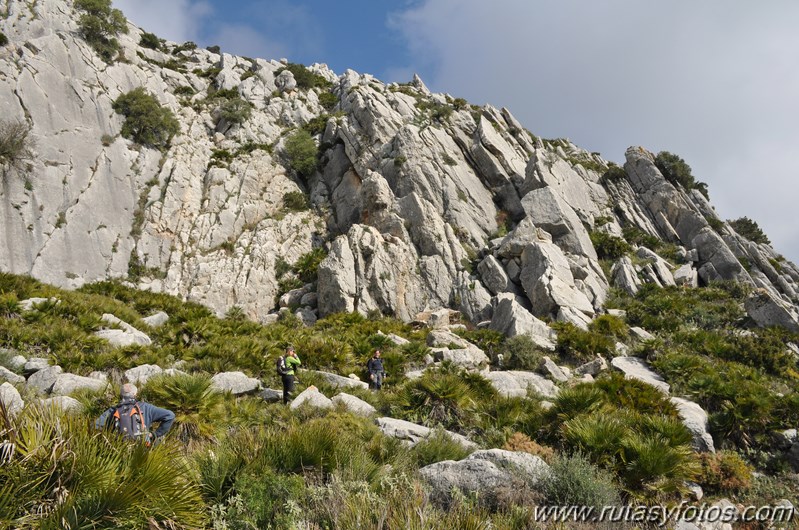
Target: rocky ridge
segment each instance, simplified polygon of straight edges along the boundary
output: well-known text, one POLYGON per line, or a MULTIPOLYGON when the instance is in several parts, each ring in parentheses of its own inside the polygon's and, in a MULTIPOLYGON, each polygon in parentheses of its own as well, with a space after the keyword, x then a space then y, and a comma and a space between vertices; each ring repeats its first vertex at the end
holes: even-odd
POLYGON ((758 289, 746 309, 757 323, 799 329, 799 269, 768 246, 747 240, 720 219, 704 196, 666 181, 645 148, 629 148, 622 178, 606 178, 609 162, 562 139, 546 141, 527 131, 507 109, 474 106, 445 94, 432 94, 417 76, 409 84, 384 84, 370 75, 347 71, 339 76, 320 63, 308 69, 329 82, 330 88, 302 88, 283 62, 245 58, 166 42, 160 51, 139 46, 141 30, 132 25, 119 39, 122 59, 106 65, 79 35, 73 5, 63 0, 43 0, 31 6, 10 0, 0 26, 10 42, 0 50, 0 103, 5 117, 30 124, 36 155, 26 170, 4 168, 0 191, 0 270, 26 274, 68 288, 111 277, 206 304, 221 315, 236 305, 249 317, 266 323, 282 304, 309 322, 336 311, 380 312, 411 321, 420 312, 449 307, 460 311, 467 320, 511 334, 527 333, 543 346, 552 345, 552 332, 543 321, 556 319, 584 327, 602 310, 611 284, 632 292, 643 283, 698 285, 721 279, 741 281, 758 289), (176 114, 181 130, 165 152, 135 144, 120 135, 123 118, 111 108, 116 97, 142 86, 176 114), (637 248, 635 261, 621 257, 607 274, 591 236, 597 233, 623 238, 630 229, 675 246, 675 266, 645 247, 637 248), (326 250, 316 281, 298 297, 281 304, 280 264, 293 264, 317 247, 326 250), (305 179, 286 167, 285 142, 294 129, 312 126, 319 149, 319 169, 305 179), (242 125, 225 122, 213 93, 232 90, 252 105, 252 114, 242 125), (306 195, 312 208, 296 211, 285 206, 285 197, 293 192, 306 195), (322 105, 328 91, 336 98, 331 108, 322 105))

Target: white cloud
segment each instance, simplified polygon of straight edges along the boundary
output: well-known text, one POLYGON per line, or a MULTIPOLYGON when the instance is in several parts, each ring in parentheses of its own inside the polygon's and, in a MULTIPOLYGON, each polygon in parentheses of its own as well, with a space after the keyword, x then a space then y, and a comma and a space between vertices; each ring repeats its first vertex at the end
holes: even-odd
POLYGON ((653 151, 669 150, 683 157, 692 166, 695 177, 709 183, 711 199, 724 219, 745 216, 755 219, 771 238, 777 250, 799 261, 799 225, 792 222, 791 213, 799 191, 795 145, 799 144, 799 68, 799 37, 794 22, 799 14, 799 4, 786 0, 774 0, 767 9, 755 4, 730 4, 724 0, 652 2, 610 0, 603 2, 524 0, 505 0, 491 3, 477 0, 423 0, 391 17, 389 24, 403 34, 415 63, 397 67, 424 72, 429 87, 474 101, 506 106, 533 132, 547 137, 567 136, 589 150, 602 152, 606 159, 621 161, 626 147, 639 144, 653 151))
POLYGON ((190 40, 195 41, 199 40, 200 32, 203 18, 211 14, 213 10, 209 2, 192 0, 114 0, 113 5, 122 11, 129 20, 144 30, 171 41, 181 43, 190 40))

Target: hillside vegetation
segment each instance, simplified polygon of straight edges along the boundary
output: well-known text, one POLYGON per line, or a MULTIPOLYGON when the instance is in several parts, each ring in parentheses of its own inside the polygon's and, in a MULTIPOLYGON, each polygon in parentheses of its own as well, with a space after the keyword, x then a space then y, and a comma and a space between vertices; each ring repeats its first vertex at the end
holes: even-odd
MULTIPOLYGON (((16 418, 2 414, 3 464, 0 469, 0 521, 12 528, 82 528, 91 522, 102 527, 139 528, 156 521, 160 528, 290 528, 304 524, 324 528, 484 528, 534 528, 532 506, 551 503, 676 502, 686 493, 685 480, 697 481, 709 495, 745 503, 772 502, 795 495, 787 458, 773 449, 772 433, 799 423, 799 373, 784 344, 798 338, 774 329, 744 330, 747 323, 739 306, 743 291, 727 283, 703 289, 646 288, 634 298, 618 294, 611 304, 627 309, 627 323, 608 315, 583 334, 560 333, 558 364, 576 365, 607 337, 627 337, 627 325, 646 325, 658 338, 638 344, 626 339, 637 355, 650 359, 671 385, 707 408, 718 453, 701 455, 691 450, 691 435, 681 423, 673 404, 652 386, 607 371, 594 382, 565 385, 550 405, 531 392, 527 398, 502 398, 484 377, 445 363, 415 379, 405 379, 404 371, 424 365, 426 330, 383 317, 339 313, 305 328, 290 314, 268 327, 251 322, 235 311, 220 319, 201 306, 107 281, 67 292, 21 276, 0 274, 0 364, 6 364, 11 355, 44 356, 72 373, 109 372, 112 383, 104 392, 77 392, 84 411, 73 415, 37 406, 31 390, 20 387, 28 405, 16 418), (273 360, 287 344, 295 344, 305 367, 364 377, 363 366, 375 347, 384 351, 390 378, 382 393, 348 389, 386 415, 464 434, 484 448, 503 448, 537 454, 553 465, 552 479, 541 487, 521 487, 495 498, 459 498, 448 510, 428 498, 417 470, 435 462, 461 459, 471 452, 444 436, 436 436, 411 448, 381 432, 373 422, 339 408, 325 411, 304 407, 294 411, 256 396, 234 397, 210 389, 210 374, 240 369, 279 389, 273 360), (150 379, 140 391, 143 399, 174 410, 179 418, 165 442, 150 451, 91 428, 94 418, 115 401, 123 369, 150 362, 167 367, 177 362, 188 375, 150 379), (151 335, 152 346, 117 348, 91 334, 102 327, 101 314, 112 313, 151 335), (167 324, 153 330, 140 320, 159 310, 170 314, 167 324), (19 301, 33 297, 54 298, 24 312, 19 301), (379 332, 400 334, 411 342, 400 347, 379 332)), ((497 357, 526 358, 544 355, 534 346, 487 331, 465 330, 461 334, 497 357)), ((329 396, 336 391, 309 372, 299 371, 300 390, 313 383, 329 396)))

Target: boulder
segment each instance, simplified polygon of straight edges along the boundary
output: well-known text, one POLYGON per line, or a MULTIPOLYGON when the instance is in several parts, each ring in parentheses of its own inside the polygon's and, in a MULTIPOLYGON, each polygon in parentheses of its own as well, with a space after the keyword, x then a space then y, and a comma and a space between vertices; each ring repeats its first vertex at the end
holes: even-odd
POLYGON ((630 335, 637 340, 641 341, 652 340, 656 337, 650 333, 642 328, 634 326, 630 328, 630 335))
POLYGON ((143 318, 142 321, 149 326, 153 328, 157 328, 163 326, 169 319, 168 313, 161 311, 150 316, 143 318))
POLYGON ((368 383, 358 380, 323 371, 308 370, 307 373, 315 374, 323 379, 325 383, 336 388, 357 388, 368 389, 369 387, 368 383))
POLYGON ((543 356, 539 369, 542 373, 551 379, 558 382, 566 382, 569 378, 558 365, 551 360, 548 356, 543 356))
POLYGON ((613 285, 623 290, 629 295, 634 296, 638 291, 641 286, 641 282, 638 277, 637 273, 629 257, 625 256, 615 262, 611 269, 611 276, 613 285))
POLYGON ((434 330, 428 334, 427 341, 428 346, 433 347, 434 356, 437 361, 448 361, 458 366, 468 369, 480 369, 488 365, 489 359, 482 350, 473 344, 448 330, 434 330))
POLYGON ((266 388, 261 391, 259 395, 262 399, 268 403, 276 403, 282 401, 282 390, 270 389, 271 388, 266 388))
POLYGON ((28 378, 26 386, 36 392, 41 394, 50 392, 58 377, 62 372, 62 367, 55 365, 57 366, 50 366, 42 370, 37 371, 28 378))
POLYGON ((593 377, 608 369, 607 361, 602 356, 598 356, 593 360, 581 365, 574 370, 575 375, 580 376, 589 375, 593 377))
POLYGON ((113 346, 123 347, 133 345, 138 345, 147 346, 153 344, 149 336, 113 315, 109 314, 102 314, 102 320, 111 325, 120 329, 108 329, 95 332, 95 336, 108 340, 113 346))
POLYGON ((573 254, 585 256, 595 260, 597 256, 589 235, 576 213, 551 187, 545 187, 528 192, 522 200, 522 205, 529 218, 536 227, 541 228, 551 235, 553 242, 565 251, 573 254))
POLYGON ((799 318, 795 308, 776 298, 764 290, 760 290, 752 294, 745 302, 745 309, 748 315, 761 327, 780 326, 794 333, 799 333, 799 318))
POLYGON ((555 244, 542 241, 530 244, 522 253, 522 270, 520 278, 521 283, 532 305, 532 313, 538 317, 556 316, 560 308, 567 308, 591 316, 595 313, 593 306, 587 295, 577 288, 569 261, 561 249, 555 244))
POLYGON ((492 294, 499 294, 508 291, 512 289, 512 284, 505 270, 499 261, 492 255, 488 255, 478 264, 478 271, 484 284, 492 294))
POLYGON ((302 298, 310 292, 310 287, 307 285, 300 288, 293 289, 282 295, 279 300, 279 306, 293 308, 301 306, 302 298))
MULTIPOLYGON (((430 437, 435 431, 427 427, 402 420, 386 417, 382 417, 374 420, 383 434, 404 441, 412 446, 430 437)), ((441 431, 447 436, 467 449, 477 449, 478 445, 459 434, 448 431, 441 431)))
POLYGON ((410 343, 410 341, 404 338, 392 333, 388 334, 384 334, 380 331, 378 331, 377 334, 383 336, 384 336, 394 344, 398 346, 403 346, 410 343))
POLYGON ((656 253, 647 248, 642 246, 637 249, 636 254, 638 258, 651 264, 655 274, 663 286, 675 286, 675 279, 671 271, 671 265, 656 253))
POLYGON ((21 311, 26 312, 32 311, 36 310, 38 306, 47 302, 54 303, 61 303, 58 299, 52 297, 50 298, 33 297, 28 299, 22 300, 17 303, 21 311))
POLYGON ((23 372, 28 375, 44 369, 49 366, 49 360, 44 358, 30 358, 24 365, 23 372))
POLYGON ((24 365, 28 362, 26 358, 15 351, 2 348, 0 348, 0 359, 4 355, 8 355, 8 360, 5 364, 5 367, 11 370, 16 372, 20 372, 24 370, 24 365))
POLYGON ((24 402, 20 394, 12 384, 8 382, 3 382, 0 386, 0 402, 2 402, 11 416, 14 416, 20 412, 24 407, 24 402))
POLYGON ((376 414, 377 410, 369 403, 361 399, 346 393, 340 393, 330 399, 336 405, 341 404, 351 412, 358 415, 367 417, 376 414))
POLYGON ((470 497, 474 496, 482 500, 490 500, 493 493, 501 488, 518 486, 513 481, 508 473, 496 466, 493 462, 486 460, 470 460, 466 459, 459 461, 442 461, 424 467, 419 470, 419 474, 429 488, 430 500, 434 503, 446 507, 452 500, 454 494, 470 497))
POLYGON ((293 399, 290 404, 290 408, 294 410, 306 404, 311 407, 326 409, 333 407, 333 402, 321 393, 319 391, 314 385, 307 388, 293 399))
POLYGON ((22 384, 26 381, 24 377, 4 367, 0 366, 0 382, 8 382, 12 384, 22 384))
POLYGON ((500 332, 509 337, 520 335, 528 335, 537 346, 548 350, 555 350, 556 333, 542 321, 534 316, 516 301, 515 296, 509 293, 504 293, 497 296, 494 314, 489 328, 500 332))
POLYGON ((458 495, 474 496, 483 501, 492 502, 500 490, 510 488, 517 489, 534 487, 549 474, 549 466, 536 456, 525 453, 493 449, 482 451, 476 451, 461 461, 444 461, 429 465, 419 470, 421 476, 430 489, 430 497, 433 502, 446 506, 452 499, 453 494, 458 495))
POLYGON ((454 281, 452 297, 458 310, 469 322, 476 323, 491 319, 493 312, 492 297, 490 293, 483 285, 480 281, 472 277, 466 271, 461 271, 454 281))
POLYGON ((107 382, 88 377, 84 377, 67 373, 60 373, 57 377, 50 393, 55 396, 67 396, 77 390, 84 389, 95 391, 100 391, 106 388, 107 382))
POLYGON ((211 378, 212 388, 221 392, 229 392, 235 396, 243 395, 257 392, 261 388, 261 384, 258 379, 252 378, 239 371, 233 372, 225 372, 216 374, 211 378))
POLYGON ((558 392, 558 388, 549 380, 538 374, 532 372, 516 371, 492 371, 485 375, 485 376, 502 397, 526 397, 529 390, 545 398, 554 398, 558 392))
POLYGON ((137 385, 146 383, 147 380, 152 377, 160 374, 164 371, 162 368, 156 365, 145 364, 126 370, 124 374, 124 380, 130 383, 137 385))
POLYGON ((46 399, 40 400, 40 405, 47 408, 52 407, 58 409, 64 412, 79 414, 83 411, 83 407, 79 401, 69 396, 56 396, 46 399))
POLYGON ((698 272, 689 262, 679 267, 674 273, 673 277, 676 285, 694 288, 698 287, 698 272))
POLYGON ((615 369, 624 373, 626 379, 637 379, 653 386, 664 393, 668 394, 671 386, 658 374, 652 370, 649 364, 645 361, 636 357, 620 356, 612 359, 611 366, 615 369))
POLYGON ((523 452, 503 450, 501 449, 477 450, 466 458, 469 460, 486 460, 495 464, 498 468, 502 469, 522 478, 529 484, 535 485, 548 476, 550 471, 549 466, 538 456, 523 452))
POLYGON ((708 414, 697 403, 678 397, 671 397, 670 401, 676 406, 683 423, 693 435, 693 441, 692 445, 695 451, 700 452, 715 452, 714 442, 712 437, 708 431, 708 414))

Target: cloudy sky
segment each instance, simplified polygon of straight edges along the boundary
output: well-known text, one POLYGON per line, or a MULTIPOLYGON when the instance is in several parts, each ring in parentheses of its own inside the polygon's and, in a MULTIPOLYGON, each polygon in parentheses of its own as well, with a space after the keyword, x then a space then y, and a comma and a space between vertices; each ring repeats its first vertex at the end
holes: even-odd
POLYGON ((339 74, 348 68, 374 75, 385 81, 408 81, 416 71, 432 90, 466 98, 472 103, 505 106, 531 131, 546 138, 566 137, 590 151, 599 151, 605 159, 621 162, 627 147, 638 144, 652 151, 668 150, 685 158, 698 180, 708 182, 711 200, 723 218, 751 217, 766 231, 777 251, 799 263, 799 222, 795 219, 799 187, 799 1, 771 0, 766 4, 725 0, 642 2, 638 0, 396 0, 113 0, 134 23, 162 37, 179 42, 192 40, 203 46, 218 44, 226 51, 254 57, 283 58, 306 64, 323 61, 339 74))

